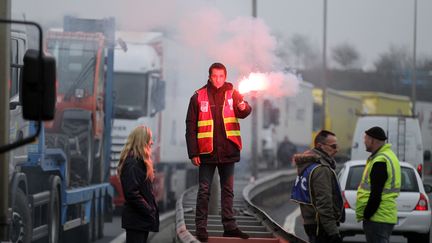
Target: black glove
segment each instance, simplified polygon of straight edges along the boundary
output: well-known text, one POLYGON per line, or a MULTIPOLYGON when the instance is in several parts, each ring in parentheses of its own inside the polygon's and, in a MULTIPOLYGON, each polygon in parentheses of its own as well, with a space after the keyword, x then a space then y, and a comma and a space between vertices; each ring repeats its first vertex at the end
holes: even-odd
POLYGON ((343 243, 341 236, 339 234, 335 234, 328 237, 330 238, 329 241, 331 243, 343 243))

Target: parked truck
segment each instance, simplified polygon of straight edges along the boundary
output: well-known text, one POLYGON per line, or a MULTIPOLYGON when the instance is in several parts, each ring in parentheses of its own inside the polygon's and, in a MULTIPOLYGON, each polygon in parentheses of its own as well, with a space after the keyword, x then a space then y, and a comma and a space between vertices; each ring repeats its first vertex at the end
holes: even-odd
POLYGON ((354 137, 354 131, 359 115, 383 115, 396 116, 394 115, 408 116, 412 115, 410 97, 379 92, 365 91, 343 91, 327 89, 326 108, 326 116, 324 124, 322 121, 322 89, 314 89, 314 135, 322 128, 335 132, 338 138, 339 150, 336 156, 339 161, 345 161, 351 157, 351 147, 354 137))
POLYGON ((412 115, 411 101, 409 97, 405 96, 385 93, 381 92, 363 91, 340 91, 343 93, 350 96, 360 98, 362 101, 363 106, 362 113, 365 114, 395 115, 399 115, 408 116, 412 115))
POLYGON ((416 115, 419 119, 420 127, 421 132, 424 151, 424 157, 425 167, 424 174, 432 174, 432 162, 431 158, 432 148, 432 103, 423 101, 417 101, 415 106, 416 110, 416 115))
POLYGON ((105 119, 111 118, 112 108, 112 99, 108 100, 104 97, 111 87, 106 85, 108 79, 112 79, 112 66, 113 58, 108 51, 114 44, 114 18, 100 20, 82 19, 66 16, 64 20, 63 30, 52 30, 47 33, 46 44, 47 52, 51 53, 57 60, 57 94, 56 115, 53 121, 45 125, 47 132, 47 142, 50 147, 63 147, 67 157, 74 162, 70 169, 73 173, 74 181, 85 184, 103 182, 107 179, 108 169, 103 162, 109 158, 109 151, 102 150, 111 140, 110 131, 111 122, 105 119))
MULTIPOLYGON (((21 76, 23 65, 30 55, 25 52, 29 45, 25 32, 13 31, 11 40, 12 46, 11 56, 10 107, 10 125, 9 138, 11 142, 21 139, 35 133, 39 126, 40 133, 36 142, 12 151, 9 163, 9 203, 12 213, 10 228, 10 241, 15 243, 22 242, 27 243, 39 239, 51 243, 62 242, 69 233, 73 231, 75 241, 84 242, 90 242, 103 237, 104 227, 104 222, 112 217, 112 200, 114 192, 110 184, 105 181, 96 183, 73 183, 74 179, 73 167, 75 162, 68 154, 67 147, 59 144, 48 143, 45 124, 39 125, 35 122, 22 120, 21 91, 21 76)), ((107 110, 111 110, 110 101, 112 95, 110 90, 111 82, 109 73, 112 69, 112 65, 113 50, 108 47, 106 48, 107 58, 106 67, 101 75, 109 77, 103 82, 106 89, 103 95, 105 102, 109 105, 103 107, 107 110)), ((107 111, 104 118, 105 128, 110 133, 110 126, 105 126, 111 122, 111 114, 107 111)), ((56 140, 70 142, 70 140, 59 133, 56 140)), ((101 151, 109 151, 110 146, 105 144, 101 151)), ((109 159, 100 162, 109 165, 109 159)), ((99 21, 92 20, 88 22, 94 23, 99 21)), ((68 67, 66 61, 63 67, 68 67)), ((71 62, 71 66, 77 67, 71 62)))
POLYGON ((410 116, 403 116, 395 115, 391 116, 375 115, 360 116, 356 125, 352 146, 351 157, 352 160, 366 160, 370 154, 366 149, 364 143, 364 139, 365 131, 370 128, 375 126, 379 126, 385 131, 387 138, 386 142, 392 145, 392 149, 395 153, 400 161, 411 163, 418 171, 421 176, 423 175, 424 159, 422 136, 418 118, 410 116))
POLYGON ((181 90, 185 88, 189 89, 193 86, 181 84, 182 80, 195 80, 187 77, 194 72, 187 71, 177 64, 179 45, 175 42, 156 32, 124 32, 118 31, 117 35, 123 48, 117 48, 114 70, 115 111, 112 135, 112 142, 111 182, 116 190, 115 205, 119 207, 123 205, 124 199, 119 180, 115 171, 121 150, 130 131, 137 126, 143 124, 149 126, 153 131, 154 144, 152 153, 156 171, 155 177, 156 199, 161 210, 166 210, 174 207, 176 201, 183 191, 196 183, 196 168, 191 165, 187 156, 187 151, 184 136, 184 122, 189 98, 193 91, 185 92, 181 90))
MULTIPOLYGON (((256 112, 256 121, 253 120, 252 115, 245 119, 240 120, 243 144, 242 157, 243 162, 251 163, 253 133, 252 128, 253 122, 256 122, 257 132, 255 137, 257 141, 257 156, 259 161, 257 165, 257 169, 273 169, 283 166, 277 159, 277 150, 278 146, 286 137, 297 147, 297 151, 301 151, 309 147, 311 142, 313 105, 312 93, 313 85, 302 80, 299 84, 297 93, 293 94, 292 96, 284 95, 277 97, 269 97, 257 96, 256 103, 253 112, 256 112)), ((245 99, 253 106, 251 94, 245 94, 245 99)), ((285 94, 291 92, 281 92, 285 94)))
POLYGON ((350 155, 354 131, 357 120, 357 115, 361 113, 363 104, 361 99, 347 95, 339 91, 331 89, 327 89, 326 96, 325 108, 323 108, 323 100, 322 89, 317 88, 313 90, 314 99, 313 128, 313 138, 319 130, 324 129, 334 132, 337 135, 339 147, 339 151, 337 155, 337 161, 344 161, 348 159, 350 155), (322 122, 324 109, 326 114, 324 123, 323 120, 322 122))
MULTIPOLYGON (((117 31, 116 36, 118 41, 114 63, 114 91, 115 95, 112 137, 111 156, 110 181, 117 193, 114 202, 116 207, 121 207, 124 202, 124 197, 119 179, 116 170, 121 151, 130 132, 136 127, 140 125, 147 125, 153 132, 153 161, 157 166, 160 161, 161 126, 162 118, 161 112, 164 108, 165 96, 164 98, 165 83, 162 79, 162 53, 158 52, 161 34, 154 32, 135 32, 117 31)), ((157 171, 155 176, 156 194, 156 200, 163 205, 166 199, 163 193, 165 189, 164 184, 165 179, 164 175, 161 171, 157 171)))

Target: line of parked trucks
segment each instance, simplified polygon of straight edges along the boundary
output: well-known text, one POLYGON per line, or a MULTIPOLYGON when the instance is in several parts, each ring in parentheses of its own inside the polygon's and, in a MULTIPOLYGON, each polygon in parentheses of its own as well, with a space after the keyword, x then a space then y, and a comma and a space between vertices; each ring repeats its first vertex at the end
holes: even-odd
MULTIPOLYGON (((55 57, 57 64, 57 109, 54 121, 45 123, 38 143, 20 148, 11 152, 10 177, 11 207, 13 211, 12 242, 26 242, 47 236, 50 242, 57 242, 64 232, 76 228, 85 233, 81 235, 86 243, 103 236, 103 220, 111 215, 111 205, 121 207, 124 201, 119 180, 115 172, 121 150, 130 131, 138 125, 145 124, 152 129, 154 137, 153 157, 156 165, 156 197, 162 209, 172 208, 177 198, 184 190, 197 182, 197 170, 189 163, 184 136, 185 132, 185 117, 190 95, 206 82, 208 66, 213 60, 192 55, 193 51, 158 32, 133 32, 115 31, 114 19, 95 20, 66 17, 63 30, 49 30, 45 41, 46 51, 55 57), (185 62, 184 57, 191 58, 185 62)), ((373 92, 351 92, 326 89, 326 107, 322 107, 322 91, 306 81, 300 81, 297 94, 291 96, 258 98, 256 107, 259 168, 264 169, 280 166, 275 162, 277 145, 287 136, 300 151, 311 145, 313 136, 322 127, 335 132, 338 136, 340 147, 340 160, 345 160, 353 156, 363 138, 355 129, 360 114, 376 114, 397 117, 397 128, 410 123, 400 121, 411 115, 411 101, 406 97, 373 92), (327 113, 325 121, 321 121, 323 110, 327 113)), ((27 44, 24 31, 12 31, 12 38, 10 95, 10 141, 17 140, 36 130, 34 123, 22 121, 19 93, 20 69, 27 44)), ((394 137, 404 149, 411 148, 428 151, 432 150, 432 103, 418 102, 416 106, 416 114, 420 123, 422 141, 400 139, 409 129, 394 137)), ((252 119, 241 120, 244 149, 241 163, 248 166, 251 159, 251 137, 252 119)))

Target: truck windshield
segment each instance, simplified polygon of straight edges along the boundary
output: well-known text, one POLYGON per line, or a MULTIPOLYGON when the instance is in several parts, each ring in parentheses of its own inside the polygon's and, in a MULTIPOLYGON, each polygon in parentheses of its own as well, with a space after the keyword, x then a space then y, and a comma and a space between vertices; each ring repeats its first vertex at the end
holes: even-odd
POLYGON ((114 80, 115 102, 115 118, 128 119, 136 119, 148 115, 148 94, 149 88, 148 75, 141 73, 123 73, 116 72, 114 75, 114 80))
POLYGON ((83 89, 85 96, 93 93, 93 80, 95 72, 97 50, 98 46, 96 41, 91 41, 67 39, 49 39, 47 44, 48 52, 52 54, 56 59, 57 69, 58 87, 57 92, 61 94, 73 93, 76 89, 83 89))

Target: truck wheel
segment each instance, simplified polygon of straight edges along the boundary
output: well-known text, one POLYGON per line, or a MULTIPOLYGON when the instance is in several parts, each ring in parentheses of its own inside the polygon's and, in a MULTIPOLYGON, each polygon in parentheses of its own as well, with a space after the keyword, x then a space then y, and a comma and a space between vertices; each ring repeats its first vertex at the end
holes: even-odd
POLYGON ((15 202, 13 206, 13 212, 11 226, 11 242, 16 243, 30 243, 32 238, 32 227, 31 216, 28 199, 24 192, 19 188, 18 188, 16 192, 15 198, 15 202))
POLYGON ((49 243, 55 243, 59 242, 61 232, 60 223, 60 199, 58 187, 58 185, 59 187, 61 182, 60 177, 56 176, 51 176, 50 181, 51 188, 50 193, 50 200, 48 212, 48 237, 49 243))

